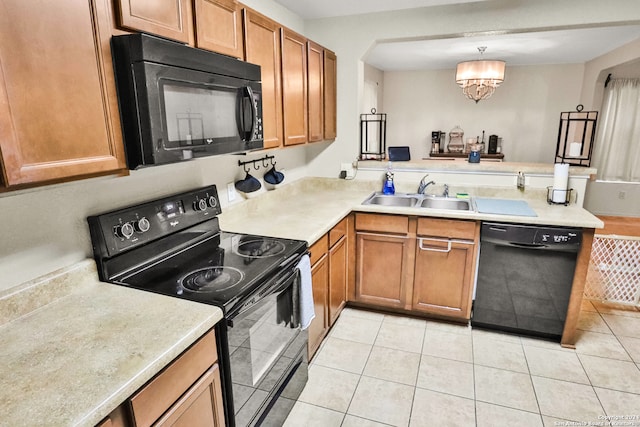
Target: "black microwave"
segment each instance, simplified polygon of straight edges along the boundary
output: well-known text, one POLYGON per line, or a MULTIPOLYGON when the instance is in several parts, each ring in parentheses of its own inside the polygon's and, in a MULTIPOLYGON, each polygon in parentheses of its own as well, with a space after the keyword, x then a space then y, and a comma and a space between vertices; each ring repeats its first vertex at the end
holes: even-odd
POLYGON ((261 87, 260 66, 222 55, 141 33, 111 37, 111 42, 128 169, 176 162, 198 157, 255 150, 263 147, 261 87))

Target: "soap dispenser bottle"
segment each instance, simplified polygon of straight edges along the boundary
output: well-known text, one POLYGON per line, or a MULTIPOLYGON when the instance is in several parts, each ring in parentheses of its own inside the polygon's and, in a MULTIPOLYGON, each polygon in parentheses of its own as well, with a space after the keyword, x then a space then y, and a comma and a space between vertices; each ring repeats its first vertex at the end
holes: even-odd
POLYGON ((391 195, 395 194, 394 178, 394 174, 392 170, 391 164, 390 163, 385 174, 385 178, 383 188, 382 190, 383 194, 387 195, 391 195))

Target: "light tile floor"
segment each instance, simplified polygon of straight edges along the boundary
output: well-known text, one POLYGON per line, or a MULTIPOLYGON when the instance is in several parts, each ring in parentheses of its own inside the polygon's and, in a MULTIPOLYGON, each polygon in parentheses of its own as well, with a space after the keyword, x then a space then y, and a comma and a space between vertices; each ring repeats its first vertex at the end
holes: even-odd
POLYGON ((289 427, 316 426, 324 427, 379 426, 478 426, 541 427, 569 425, 608 425, 606 417, 625 416, 630 418, 616 420, 624 425, 640 427, 640 310, 584 300, 579 325, 579 337, 576 350, 562 348, 559 344, 527 337, 521 337, 435 321, 417 319, 346 308, 324 341, 309 367, 309 381, 285 423, 289 427))

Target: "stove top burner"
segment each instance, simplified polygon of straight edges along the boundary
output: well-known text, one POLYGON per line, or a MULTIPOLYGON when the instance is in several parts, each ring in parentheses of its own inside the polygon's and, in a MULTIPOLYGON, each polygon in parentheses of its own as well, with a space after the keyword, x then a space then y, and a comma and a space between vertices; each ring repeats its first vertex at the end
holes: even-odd
POLYGON ((236 268, 230 267, 215 266, 196 270, 183 277, 180 282, 185 289, 196 292, 223 292, 233 287, 242 281, 244 274, 236 268))
POLYGON ((241 256, 249 258, 265 258, 278 255, 285 251, 285 245, 280 241, 269 238, 260 238, 255 236, 251 236, 245 240, 241 240, 237 246, 236 253, 241 256))

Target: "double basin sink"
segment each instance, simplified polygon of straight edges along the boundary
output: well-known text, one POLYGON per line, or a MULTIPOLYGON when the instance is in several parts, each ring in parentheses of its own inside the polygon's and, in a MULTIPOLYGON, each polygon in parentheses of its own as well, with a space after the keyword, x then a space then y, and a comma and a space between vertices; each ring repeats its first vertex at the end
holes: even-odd
POLYGON ((404 207, 430 209, 444 210, 465 211, 474 212, 474 208, 471 199, 461 199, 450 197, 422 195, 423 194, 398 193, 391 195, 386 195, 380 192, 375 192, 362 203, 364 205, 376 205, 394 207, 404 207))

